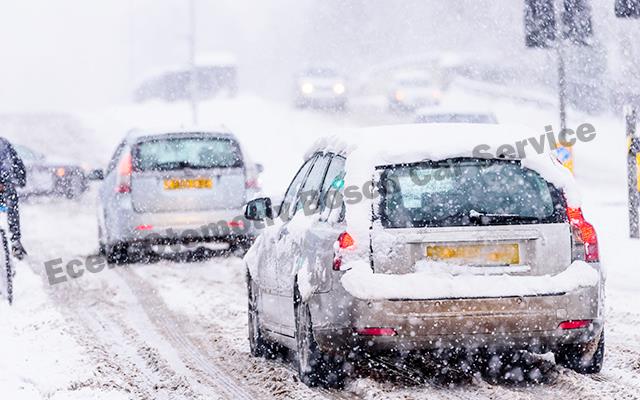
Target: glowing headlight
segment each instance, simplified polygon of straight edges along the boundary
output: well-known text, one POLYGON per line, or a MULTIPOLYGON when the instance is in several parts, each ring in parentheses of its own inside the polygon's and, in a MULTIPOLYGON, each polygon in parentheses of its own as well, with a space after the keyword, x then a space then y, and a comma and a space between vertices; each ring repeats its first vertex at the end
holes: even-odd
POLYGON ((333 92, 338 95, 340 95, 344 93, 346 89, 343 83, 337 83, 333 85, 333 92))
POLYGON ((402 102, 405 98, 405 94, 402 91, 398 90, 397 90, 394 95, 396 101, 402 102))
POLYGON ((301 89, 301 91, 305 94, 310 94, 314 91, 314 87, 313 84, 307 82, 307 83, 302 84, 301 89))

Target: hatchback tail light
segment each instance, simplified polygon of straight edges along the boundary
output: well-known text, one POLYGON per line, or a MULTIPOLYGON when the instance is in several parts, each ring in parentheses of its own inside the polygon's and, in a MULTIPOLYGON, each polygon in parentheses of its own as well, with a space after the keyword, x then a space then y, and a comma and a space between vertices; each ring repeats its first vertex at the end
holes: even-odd
POLYGON ((260 189, 260 184, 258 179, 252 178, 247 178, 247 180, 245 182, 245 188, 248 189, 260 189))
POLYGON ((337 248, 334 257, 333 266, 333 270, 340 271, 343 263, 342 254, 343 250, 354 249, 355 247, 355 241, 351 235, 347 232, 343 232, 338 238, 337 243, 337 248))
POLYGON ((572 233, 572 260, 582 260, 588 262, 599 262, 599 252, 597 235, 594 227, 584 219, 581 208, 568 208, 567 211, 572 233))
POLYGON ((118 193, 131 193, 131 176, 133 167, 132 166, 132 158, 131 153, 126 153, 119 162, 118 167, 118 173, 115 190, 118 193))

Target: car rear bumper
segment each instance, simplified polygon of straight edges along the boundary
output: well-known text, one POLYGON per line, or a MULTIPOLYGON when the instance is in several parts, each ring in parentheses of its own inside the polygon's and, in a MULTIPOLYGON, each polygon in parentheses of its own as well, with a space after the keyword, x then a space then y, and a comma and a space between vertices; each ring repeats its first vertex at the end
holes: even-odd
POLYGON ((336 307, 330 305, 329 294, 314 295, 311 303, 315 337, 322 349, 328 352, 347 352, 357 350, 370 352, 432 350, 458 348, 475 349, 480 348, 517 350, 552 351, 562 344, 587 342, 597 337, 602 330, 603 324, 601 287, 579 288, 573 292, 533 296, 497 298, 479 298, 424 300, 362 300, 350 298, 340 312, 344 317, 340 322, 335 319, 336 307), (379 336, 358 334, 356 330, 369 327, 388 328, 396 333, 392 336, 379 336), (593 320, 587 328, 567 330, 559 329, 560 323, 569 320, 593 320), (321 321, 332 321, 331 325, 321 321))
POLYGON ((109 239, 110 245, 119 242, 149 244, 163 244, 205 242, 220 240, 235 242, 247 238, 255 237, 257 233, 253 225, 243 217, 243 209, 235 209, 189 212, 139 213, 129 209, 119 209, 116 216, 108 223, 109 239))

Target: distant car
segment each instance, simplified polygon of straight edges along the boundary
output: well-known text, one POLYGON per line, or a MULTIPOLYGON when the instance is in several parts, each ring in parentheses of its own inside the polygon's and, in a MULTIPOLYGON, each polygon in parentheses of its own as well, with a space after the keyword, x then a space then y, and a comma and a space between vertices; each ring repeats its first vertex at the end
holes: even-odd
MULTIPOLYGON (((202 55, 196 59, 195 76, 197 97, 202 98, 208 98, 222 94, 233 98, 237 93, 237 66, 235 58, 231 55, 219 54, 202 55)), ((151 73, 139 84, 134 93, 134 101, 139 102, 155 99, 169 101, 188 100, 191 96, 193 70, 188 66, 179 66, 175 67, 167 67, 163 71, 151 73)))
POLYGON ((319 108, 344 109, 347 105, 347 97, 346 78, 330 68, 310 68, 296 75, 294 85, 294 103, 297 108, 319 108))
POLYGON ((497 124, 498 122, 497 118, 494 113, 452 108, 443 108, 439 107, 431 108, 429 107, 416 111, 414 123, 466 123, 489 124, 497 124))
POLYGON ((438 80, 426 70, 408 70, 406 71, 399 71, 394 74, 391 79, 388 96, 388 107, 391 112, 404 112, 413 111, 421 107, 439 105, 443 95, 442 86, 438 80))
POLYGON ((27 181, 25 187, 18 189, 19 195, 23 197, 40 196, 62 196, 71 199, 79 197, 88 189, 87 180, 84 169, 80 166, 65 160, 57 160, 46 156, 21 145, 15 145, 16 151, 23 161, 25 165, 27 174, 27 181))
POLYGON ((248 171, 257 168, 254 164, 248 165, 238 140, 224 128, 211 130, 193 129, 135 131, 130 133, 117 147, 104 174, 104 180, 100 188, 98 218, 100 249, 112 263, 124 263, 146 254, 168 251, 167 245, 184 245, 221 251, 243 251, 251 245, 256 233, 243 220, 243 206, 256 188, 257 170, 248 171))
POLYGON ((486 143, 496 149, 516 135, 535 135, 522 126, 454 124, 420 124, 365 129, 337 137, 323 138, 310 148, 280 204, 273 204, 269 198, 256 199, 246 206, 246 218, 252 221, 271 221, 244 258, 247 267, 249 344, 253 356, 266 355, 284 345, 296 351, 299 377, 308 385, 339 385, 345 374, 345 364, 364 356, 416 353, 436 357, 466 352, 489 368, 491 360, 503 360, 520 351, 554 352, 557 363, 580 373, 599 373, 604 357, 604 272, 599 260, 598 241, 594 227, 584 219, 574 178, 550 154, 523 157, 474 157, 474 143, 486 143), (445 140, 428 140, 440 134, 445 140))

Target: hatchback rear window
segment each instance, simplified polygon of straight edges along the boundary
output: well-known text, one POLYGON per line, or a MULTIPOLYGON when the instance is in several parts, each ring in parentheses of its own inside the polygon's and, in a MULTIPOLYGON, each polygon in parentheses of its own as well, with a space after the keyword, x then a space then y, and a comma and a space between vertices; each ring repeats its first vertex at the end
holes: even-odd
POLYGON ((238 144, 233 140, 227 138, 205 137, 187 137, 180 138, 153 139, 139 143, 134 149, 134 168, 138 171, 167 171, 187 168, 198 169, 225 168, 242 167, 242 157, 238 144))
POLYGON ((562 222, 566 220, 565 203, 561 192, 534 171, 521 166, 520 161, 475 159, 464 158, 414 164, 381 167, 380 191, 382 196, 380 215, 384 228, 408 228, 413 227, 528 224, 562 222))

